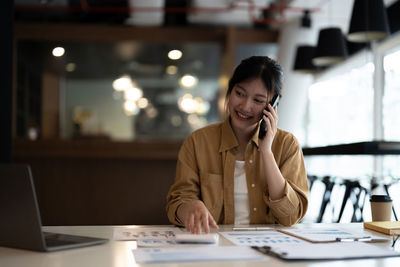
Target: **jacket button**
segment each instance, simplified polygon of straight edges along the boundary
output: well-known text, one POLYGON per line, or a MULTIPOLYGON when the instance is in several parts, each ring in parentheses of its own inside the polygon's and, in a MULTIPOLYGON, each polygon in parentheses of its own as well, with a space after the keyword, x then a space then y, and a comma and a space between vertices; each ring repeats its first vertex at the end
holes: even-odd
POLYGON ((257 208, 253 208, 254 211, 257 211, 257 208))
POLYGON ((251 184, 251 187, 254 188, 255 186, 255 184, 251 184))
POLYGON ((249 162, 251 165, 253 162, 253 160, 250 159, 249 162))

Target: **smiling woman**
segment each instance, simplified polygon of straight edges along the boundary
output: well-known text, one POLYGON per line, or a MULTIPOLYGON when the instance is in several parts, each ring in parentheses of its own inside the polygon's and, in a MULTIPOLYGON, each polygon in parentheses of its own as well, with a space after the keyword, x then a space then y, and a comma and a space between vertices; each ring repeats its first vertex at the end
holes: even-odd
POLYGON ((302 151, 295 137, 289 133, 277 128, 278 115, 277 109, 266 103, 276 95, 281 95, 283 72, 279 64, 270 58, 261 56, 253 56, 242 61, 236 69, 230 81, 226 96, 228 117, 225 121, 202 128, 192 133, 184 142, 179 153, 175 181, 168 194, 167 212, 170 222, 184 226, 193 233, 210 232, 209 227, 218 228, 218 224, 254 224, 277 223, 284 225, 291 225, 299 222, 306 213, 308 202, 308 187, 302 151), (267 132, 263 138, 259 139, 260 118, 266 122, 267 132))

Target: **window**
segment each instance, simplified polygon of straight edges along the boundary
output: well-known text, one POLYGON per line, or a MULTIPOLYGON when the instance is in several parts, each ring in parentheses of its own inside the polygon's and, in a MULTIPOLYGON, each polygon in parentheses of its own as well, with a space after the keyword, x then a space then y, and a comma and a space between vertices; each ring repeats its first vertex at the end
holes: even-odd
MULTIPOLYGON (((389 141, 400 141, 400 119, 398 115, 400 112, 400 44, 400 38, 396 38, 393 47, 387 50, 384 54, 383 60, 384 72, 384 83, 383 106, 383 132, 384 140, 389 141)), ((398 179, 400 176, 400 156, 386 156, 382 158, 384 175, 387 175, 389 179, 398 179)))
POLYGON ((397 114, 400 114, 400 46, 393 49, 387 53, 384 57, 384 86, 383 109, 383 116, 384 138, 385 140, 396 141, 400 141, 400 116, 397 114))
POLYGON ((307 145, 311 147, 362 141, 370 141, 373 137, 373 76, 374 66, 370 60, 366 61, 365 54, 348 62, 339 69, 335 69, 333 73, 328 73, 323 77, 319 78, 309 89, 309 116, 307 145))
MULTIPOLYGON (((341 65, 326 72, 315 80, 314 84, 309 89, 309 103, 307 133, 307 146, 312 147, 373 140, 400 141, 400 120, 397 115, 400 111, 400 36, 394 36, 389 40, 382 43, 373 48, 373 55, 362 52, 341 65), (372 59, 376 64, 376 68, 372 63, 372 59)), ((329 175, 337 179, 344 178, 358 181, 366 188, 371 189, 371 178, 375 177, 380 186, 374 189, 375 194, 386 194, 383 185, 389 185, 389 191, 394 203, 399 203, 400 200, 396 193, 400 187, 398 180, 400 176, 400 157, 396 155, 373 156, 369 155, 339 156, 316 156, 306 157, 307 173, 320 176, 329 175)), ((364 214, 364 220, 370 219, 370 209, 365 209, 364 214)), ((345 216, 351 220, 351 212, 346 205, 345 216)), ((335 193, 330 199, 342 198, 335 193)), ((394 204, 397 214, 399 214, 399 207, 394 204)), ((318 207, 314 207, 314 214, 318 213, 318 207)), ((318 193, 322 194, 323 187, 318 193)), ((336 199, 331 201, 336 204, 336 199)))

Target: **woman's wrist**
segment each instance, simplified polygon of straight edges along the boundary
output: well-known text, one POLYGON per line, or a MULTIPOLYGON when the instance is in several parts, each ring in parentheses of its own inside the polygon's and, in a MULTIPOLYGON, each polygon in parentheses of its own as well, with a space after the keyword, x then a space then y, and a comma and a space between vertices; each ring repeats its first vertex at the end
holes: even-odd
POLYGON ((261 150, 262 158, 263 156, 264 160, 274 159, 274 157, 273 153, 271 149, 266 149, 268 150, 261 150))
POLYGON ((183 208, 185 207, 183 207, 185 203, 183 203, 179 205, 175 213, 176 221, 179 223, 183 224, 184 218, 182 217, 184 217, 182 213, 183 213, 183 208))

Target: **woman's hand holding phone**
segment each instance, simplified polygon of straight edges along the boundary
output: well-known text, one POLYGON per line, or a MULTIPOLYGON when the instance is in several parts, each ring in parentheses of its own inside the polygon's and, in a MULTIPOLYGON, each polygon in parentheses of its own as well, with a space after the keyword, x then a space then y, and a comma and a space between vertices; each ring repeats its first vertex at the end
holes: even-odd
POLYGON ((276 104, 274 108, 270 102, 265 109, 263 111, 263 120, 265 123, 266 132, 264 137, 260 140, 260 148, 261 152, 266 152, 271 151, 272 143, 272 142, 277 131, 278 116, 277 111, 277 106, 276 104))
MULTIPOLYGON (((263 119, 264 114, 262 114, 262 120, 260 126, 259 135, 259 139, 264 139, 265 136, 267 131, 267 127, 266 123, 268 120, 267 121, 264 117, 263 119)), ((264 112, 266 111, 269 111, 269 106, 271 106, 275 111, 276 113, 276 108, 279 102, 280 96, 277 94, 276 94, 265 108, 265 111, 263 111, 266 115, 268 114, 264 112)))

